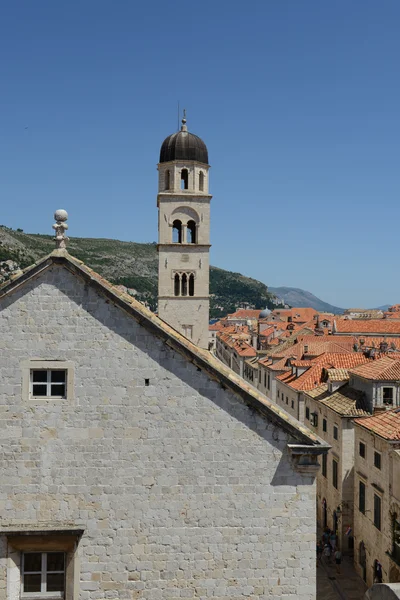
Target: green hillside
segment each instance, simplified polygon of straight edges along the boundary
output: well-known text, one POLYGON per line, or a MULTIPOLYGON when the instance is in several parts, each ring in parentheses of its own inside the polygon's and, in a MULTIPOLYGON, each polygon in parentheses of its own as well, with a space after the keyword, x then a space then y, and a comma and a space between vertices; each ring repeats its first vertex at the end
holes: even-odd
MULTIPOLYGON (((147 302, 152 310, 157 310, 157 290, 158 262, 157 247, 155 243, 142 244, 108 239, 82 238, 71 238, 68 245, 68 251, 113 283, 124 285, 135 290, 137 299, 147 302)), ((210 272, 211 317, 218 317, 234 311, 240 303, 248 303, 258 308, 276 308, 276 297, 268 292, 267 286, 256 280, 212 266, 210 272)), ((0 261, 14 260, 22 269, 54 250, 54 242, 52 236, 37 234, 27 234, 20 230, 14 230, 0 225, 0 261)))

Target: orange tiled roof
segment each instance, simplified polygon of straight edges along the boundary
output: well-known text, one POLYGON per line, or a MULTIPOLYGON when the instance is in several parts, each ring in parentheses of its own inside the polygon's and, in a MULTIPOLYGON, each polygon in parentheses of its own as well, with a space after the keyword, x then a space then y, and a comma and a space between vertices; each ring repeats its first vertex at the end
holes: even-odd
POLYGON ((352 369, 351 373, 355 374, 369 380, 394 381, 400 380, 400 361, 384 355, 383 357, 352 369))
POLYGON ((400 336, 400 320, 370 319, 347 319, 341 318, 335 320, 336 324, 336 331, 340 333, 367 334, 396 334, 400 336))
POLYGON ((239 356, 245 357, 249 357, 256 356, 257 354, 256 350, 246 342, 244 341, 236 341, 233 346, 234 349, 239 356))
POLYGON ((311 390, 323 381, 324 370, 328 368, 344 368, 348 369, 357 365, 372 361, 361 353, 342 353, 338 354, 334 353, 325 353, 313 360, 313 366, 309 368, 306 372, 302 374, 296 379, 295 375, 293 380, 289 381, 281 379, 282 375, 277 377, 294 389, 299 390, 311 390))
POLYGON ((400 408, 395 408, 395 409, 384 411, 370 417, 361 419, 354 419, 356 424, 374 433, 387 440, 400 440, 400 408))

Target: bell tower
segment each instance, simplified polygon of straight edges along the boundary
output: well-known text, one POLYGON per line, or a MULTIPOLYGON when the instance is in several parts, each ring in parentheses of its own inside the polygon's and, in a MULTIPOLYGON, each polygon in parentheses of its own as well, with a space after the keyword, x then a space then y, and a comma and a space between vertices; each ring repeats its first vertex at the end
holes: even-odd
POLYGON ((157 205, 159 216, 158 224, 159 236, 158 242, 159 264, 158 295, 158 315, 166 322, 200 347, 208 349, 209 305, 209 259, 210 237, 210 202, 212 197, 209 193, 209 168, 207 147, 201 139, 188 131, 184 112, 181 130, 167 137, 162 144, 160 152, 157 205))

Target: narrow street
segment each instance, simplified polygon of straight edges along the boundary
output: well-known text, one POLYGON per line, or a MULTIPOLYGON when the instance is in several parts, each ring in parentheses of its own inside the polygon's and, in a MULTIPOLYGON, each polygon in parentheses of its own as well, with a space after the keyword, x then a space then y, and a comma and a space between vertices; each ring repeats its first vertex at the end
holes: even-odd
POLYGON ((351 558, 344 556, 342 562, 340 574, 336 573, 336 566, 333 561, 330 563, 323 559, 317 569, 317 600, 364 600, 364 595, 367 589, 366 585, 354 570, 351 558))

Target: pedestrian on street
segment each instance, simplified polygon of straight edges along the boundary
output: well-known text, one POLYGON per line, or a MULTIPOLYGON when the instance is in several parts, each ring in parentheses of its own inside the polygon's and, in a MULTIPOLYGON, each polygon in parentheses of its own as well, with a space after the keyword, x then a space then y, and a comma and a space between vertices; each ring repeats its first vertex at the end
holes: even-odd
POLYGON ((324 547, 323 552, 324 557, 325 557, 327 562, 330 563, 331 559, 331 547, 329 542, 327 542, 324 547))
POLYGON ((336 534, 332 529, 330 536, 330 542, 332 549, 333 553, 335 550, 336 543, 337 539, 336 534))
POLYGON ((341 565, 342 555, 339 549, 339 547, 334 554, 336 566, 336 573, 340 574, 341 572, 341 565))

